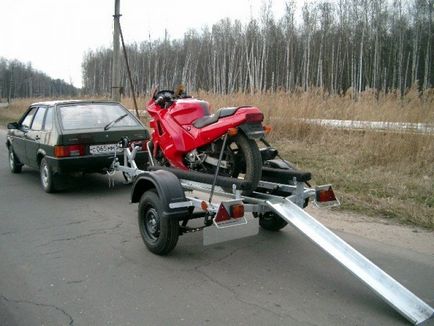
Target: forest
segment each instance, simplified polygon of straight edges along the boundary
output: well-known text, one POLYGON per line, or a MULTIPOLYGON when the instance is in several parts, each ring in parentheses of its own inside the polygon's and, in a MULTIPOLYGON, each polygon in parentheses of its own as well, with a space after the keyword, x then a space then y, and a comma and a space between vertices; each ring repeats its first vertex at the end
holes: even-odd
POLYGON ((10 61, 0 57, 0 100, 5 100, 9 101, 14 98, 41 97, 50 97, 73 96, 78 95, 78 89, 62 80, 58 79, 53 79, 45 74, 34 69, 30 63, 25 64, 17 60, 10 61))
MULTIPOLYGON (((434 82, 433 46, 434 38, 432 28, 433 0, 390 1, 376 0, 339 0, 306 3, 298 13, 294 1, 287 1, 285 11, 279 19, 272 16, 271 2, 264 2, 260 17, 251 19, 246 25, 236 20, 224 19, 213 25, 197 30, 188 30, 182 39, 173 40, 167 35, 163 39, 153 40, 149 34, 148 40, 126 45, 135 87, 138 93, 148 92, 154 84, 170 88, 179 83, 184 83, 189 91, 203 90, 221 94, 240 92, 253 94, 278 91, 307 91, 314 88, 321 88, 328 94, 344 94, 350 91, 356 99, 359 93, 368 90, 387 93, 396 92, 402 96, 412 87, 422 92, 432 87, 434 82)), ((101 95, 110 94, 112 50, 108 48, 99 48, 86 52, 82 63, 83 89, 86 94, 101 95)), ((126 96, 130 93, 125 66, 123 65, 122 78, 126 96)))

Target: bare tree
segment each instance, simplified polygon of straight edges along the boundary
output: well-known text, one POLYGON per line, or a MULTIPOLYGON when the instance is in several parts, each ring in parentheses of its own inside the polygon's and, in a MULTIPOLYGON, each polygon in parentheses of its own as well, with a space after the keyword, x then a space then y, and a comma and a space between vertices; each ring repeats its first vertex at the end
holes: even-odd
MULTIPOLYGON (((421 92, 429 88, 434 84, 432 13, 434 0, 421 0, 385 2, 381 0, 323 0, 316 4, 306 4, 302 9, 302 20, 297 26, 295 18, 296 14, 294 1, 288 0, 283 17, 276 20, 271 14, 271 1, 265 2, 258 20, 253 18, 245 25, 225 19, 199 31, 191 30, 186 32, 183 39, 171 40, 167 32, 163 39, 152 40, 150 36, 143 43, 127 45, 134 79, 137 83, 139 93, 147 93, 155 83, 169 88, 180 82, 185 83, 189 91, 201 89, 223 94, 241 91, 250 93, 280 90, 291 91, 300 88, 306 91, 313 87, 319 87, 331 94, 342 94, 351 89, 355 99, 358 93, 369 87, 382 92, 396 91, 403 95, 408 88, 416 85, 421 92)), ((93 94, 109 94, 111 55, 110 49, 100 48, 87 52, 82 60, 84 91, 93 94)), ((27 92, 39 93, 36 79, 27 79, 8 72, 0 80, 3 92, 14 94, 18 86, 16 82, 24 78, 27 92)), ((129 87, 125 82, 125 92, 129 95, 129 87)), ((126 79, 126 72, 124 68, 121 75, 126 79)))

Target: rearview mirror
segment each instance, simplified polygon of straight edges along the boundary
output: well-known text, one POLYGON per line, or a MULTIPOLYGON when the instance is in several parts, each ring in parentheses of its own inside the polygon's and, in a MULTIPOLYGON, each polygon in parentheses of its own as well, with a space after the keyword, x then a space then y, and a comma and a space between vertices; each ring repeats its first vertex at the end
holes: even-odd
POLYGON ((13 123, 8 123, 7 128, 10 129, 18 129, 19 125, 18 126, 18 122, 11 122, 13 123))

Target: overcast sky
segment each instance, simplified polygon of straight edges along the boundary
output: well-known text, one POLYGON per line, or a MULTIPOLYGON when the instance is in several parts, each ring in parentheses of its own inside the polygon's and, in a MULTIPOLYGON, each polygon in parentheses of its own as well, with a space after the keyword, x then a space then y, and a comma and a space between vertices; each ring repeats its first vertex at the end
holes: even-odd
MULTIPOLYGON (((90 49, 112 46, 114 0, 0 0, 0 56, 9 59, 17 59, 25 63, 30 62, 34 68, 43 72, 54 78, 60 78, 81 88, 81 64, 84 53, 90 49)), ((252 16, 259 17, 263 0, 219 0, 215 1, 197 0, 168 1, 164 0, 153 1, 143 0, 120 0, 121 22, 126 43, 147 40, 150 33, 152 39, 162 38, 166 27, 171 39, 180 38, 190 28, 198 29, 206 25, 210 26, 222 18, 240 19, 244 24, 252 16)), ((284 8, 285 0, 274 0, 272 4, 274 16, 281 18, 284 8)), ((299 8, 304 0, 298 0, 299 8)))

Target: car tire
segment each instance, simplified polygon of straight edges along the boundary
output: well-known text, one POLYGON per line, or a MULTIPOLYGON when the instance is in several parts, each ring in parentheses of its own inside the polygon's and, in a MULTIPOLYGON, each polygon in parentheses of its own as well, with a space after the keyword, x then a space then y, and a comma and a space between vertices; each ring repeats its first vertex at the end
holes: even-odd
POLYGON ((13 173, 21 173, 23 165, 19 162, 13 151, 11 147, 9 147, 9 161, 10 171, 13 173))
POLYGON ((40 178, 42 187, 44 191, 48 193, 52 193, 56 191, 57 189, 57 185, 55 181, 55 176, 45 157, 41 159, 40 166, 40 178))
POLYGON ((174 249, 177 243, 179 235, 179 224, 178 219, 165 215, 161 200, 155 191, 146 191, 141 197, 138 209, 138 217, 139 229, 144 242, 148 249, 155 254, 160 255, 165 255, 174 249))

